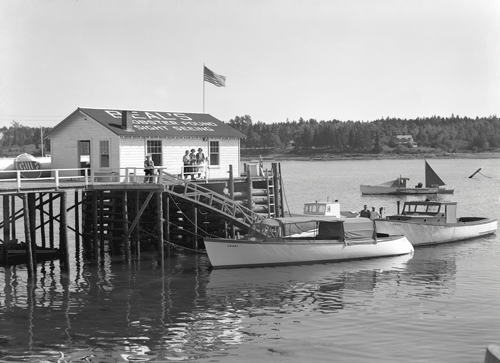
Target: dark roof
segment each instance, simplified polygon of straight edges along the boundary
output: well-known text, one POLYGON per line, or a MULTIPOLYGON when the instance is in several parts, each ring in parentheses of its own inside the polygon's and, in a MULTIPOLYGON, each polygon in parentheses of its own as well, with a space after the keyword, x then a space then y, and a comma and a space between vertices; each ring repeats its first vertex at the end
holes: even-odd
POLYGON ((223 123, 223 122, 208 114, 204 113, 187 113, 156 111, 146 111, 107 109, 78 108, 75 112, 54 128, 51 133, 78 111, 98 122, 111 131, 120 136, 149 137, 216 137, 247 138, 244 134, 223 123), (128 116, 132 126, 129 130, 122 126, 122 111, 127 111, 128 116))

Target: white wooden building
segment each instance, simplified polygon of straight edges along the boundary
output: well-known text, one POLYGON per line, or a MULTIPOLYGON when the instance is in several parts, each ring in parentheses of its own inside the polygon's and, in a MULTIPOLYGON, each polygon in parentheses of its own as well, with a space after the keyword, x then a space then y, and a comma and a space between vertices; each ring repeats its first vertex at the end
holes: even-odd
POLYGON ((176 175, 181 174, 183 165, 182 159, 186 150, 202 148, 204 154, 208 160, 207 173, 210 179, 227 179, 229 166, 232 165, 234 176, 240 175, 240 140, 246 136, 210 115, 203 113, 177 113, 153 111, 136 111, 108 109, 79 108, 52 129, 45 137, 50 140, 51 160, 52 169, 82 168, 89 162, 93 172, 107 174, 112 173, 123 174, 123 168, 135 168, 142 171, 146 154, 151 154, 156 167, 166 167, 168 172, 176 175))

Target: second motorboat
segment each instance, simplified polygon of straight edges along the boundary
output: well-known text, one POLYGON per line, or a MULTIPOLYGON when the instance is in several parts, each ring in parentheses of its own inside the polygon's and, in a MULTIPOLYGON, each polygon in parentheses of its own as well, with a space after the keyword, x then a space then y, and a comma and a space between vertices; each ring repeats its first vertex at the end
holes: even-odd
POLYGON ((379 219, 375 220, 377 232, 387 235, 400 234, 404 234, 414 246, 428 245, 459 241, 483 236, 497 232, 497 220, 485 217, 457 217, 457 202, 419 201, 404 202, 403 210, 399 213, 399 204, 397 214, 388 216, 384 219, 379 219))

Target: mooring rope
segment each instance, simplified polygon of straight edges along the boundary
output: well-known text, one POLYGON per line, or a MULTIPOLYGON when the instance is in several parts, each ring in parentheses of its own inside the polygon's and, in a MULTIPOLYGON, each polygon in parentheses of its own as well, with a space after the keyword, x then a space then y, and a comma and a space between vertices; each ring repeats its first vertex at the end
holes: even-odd
MULTIPOLYGON (((182 214, 186 219, 187 221, 191 223, 191 225, 196 226, 196 225, 182 210, 179 206, 177 202, 176 202, 171 194, 169 194, 169 199, 170 197, 173 203, 174 203, 176 207, 182 214)), ((198 228, 199 230, 207 235, 207 236, 216 238, 219 236, 210 233, 207 231, 199 227, 198 228)), ((171 222, 169 220, 169 223, 177 227, 180 227, 171 222)), ((187 231, 191 233, 193 232, 187 231)))
POLYGON ((280 174, 281 185, 282 191, 283 189, 283 194, 285 201, 286 206, 289 214, 291 217, 291 214, 287 198, 285 189, 283 180, 280 174))
POLYGON ((490 177, 485 175, 480 172, 477 172, 487 178, 492 178, 490 177))
MULTIPOLYGON (((164 239, 163 238, 163 242, 170 246, 171 246, 178 250, 187 250, 198 253, 205 254, 206 254, 206 251, 204 250, 198 250, 190 248, 173 243, 164 239)), ((140 230, 145 233, 153 237, 157 237, 157 236, 150 232, 139 227, 140 230)))

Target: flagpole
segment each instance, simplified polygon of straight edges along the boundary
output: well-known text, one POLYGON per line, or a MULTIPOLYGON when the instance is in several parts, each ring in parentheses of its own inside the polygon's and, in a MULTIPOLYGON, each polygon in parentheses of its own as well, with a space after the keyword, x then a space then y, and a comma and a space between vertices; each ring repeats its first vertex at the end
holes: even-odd
POLYGON ((205 113, 205 89, 204 72, 205 66, 203 63, 203 74, 202 78, 203 84, 203 113, 205 113))

